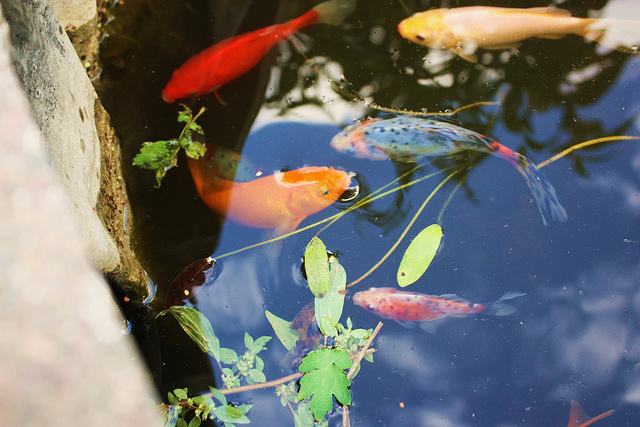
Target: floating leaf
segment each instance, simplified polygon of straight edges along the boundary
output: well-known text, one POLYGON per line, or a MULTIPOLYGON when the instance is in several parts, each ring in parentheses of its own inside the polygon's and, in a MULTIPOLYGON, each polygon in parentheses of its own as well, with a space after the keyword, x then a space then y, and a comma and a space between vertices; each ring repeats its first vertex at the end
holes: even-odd
POLYGON ((350 382, 344 370, 350 368, 352 364, 348 354, 342 350, 335 348, 325 348, 309 353, 304 359, 298 370, 305 373, 300 382, 299 401, 312 396, 311 406, 315 419, 319 420, 332 410, 333 404, 332 395, 343 405, 349 405, 351 401, 351 395, 349 390, 350 382))
POLYGON ((215 279, 216 275, 215 262, 214 258, 204 258, 193 262, 183 269, 174 279, 170 286, 165 299, 165 309, 175 305, 180 305, 185 300, 191 299, 201 287, 215 279))
POLYGON ((440 245, 442 234, 442 228, 437 224, 433 224, 420 232, 413 240, 410 244, 405 253, 400 264, 397 275, 398 284, 403 288, 417 281, 424 273, 433 259, 440 245))
POLYGON ((328 257, 325 245, 319 238, 314 237, 307 246, 305 252, 305 268, 308 282, 311 292, 317 297, 321 297, 326 294, 330 283, 328 257))
POLYGON ((220 344, 218 339, 214 333, 209 320, 196 309, 191 307, 178 306, 174 306, 159 313, 157 317, 163 316, 168 313, 173 315, 179 323, 183 329, 202 350, 212 356, 220 363, 220 344))
POLYGON ((344 268, 335 260, 330 263, 330 272, 329 270, 330 284, 328 290, 325 296, 321 298, 315 297, 315 306, 314 304, 316 320, 321 331, 325 335, 334 337, 337 333, 336 325, 339 321, 343 310, 347 277, 344 268))
POLYGON ((287 321, 276 316, 268 311, 264 311, 266 316, 277 336, 285 348, 288 350, 295 348, 299 335, 296 331, 292 330, 291 327, 292 322, 287 322, 287 321))

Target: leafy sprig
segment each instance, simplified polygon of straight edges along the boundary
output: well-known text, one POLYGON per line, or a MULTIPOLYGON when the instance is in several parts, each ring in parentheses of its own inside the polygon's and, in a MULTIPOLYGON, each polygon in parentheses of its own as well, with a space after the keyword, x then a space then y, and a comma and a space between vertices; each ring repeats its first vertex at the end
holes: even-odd
POLYGON ((177 389, 168 393, 169 405, 162 405, 161 410, 165 414, 167 421, 167 427, 197 427, 202 423, 200 422, 211 418, 215 418, 227 426, 232 426, 235 424, 247 424, 251 421, 245 415, 253 405, 244 405, 234 406, 228 403, 225 395, 215 388, 210 387, 212 394, 220 404, 216 405, 211 397, 206 395, 189 397, 187 388, 177 389), (192 410, 194 411, 193 417, 188 424, 184 417, 192 410))
POLYGON ((196 159, 204 155, 206 151, 206 147, 203 143, 193 140, 194 133, 204 135, 202 128, 196 123, 196 119, 207 110, 203 107, 194 117, 190 108, 183 104, 180 104, 184 109, 178 113, 178 122, 184 122, 185 125, 179 137, 174 139, 143 143, 139 153, 134 157, 133 165, 156 171, 156 179, 159 187, 163 178, 166 174, 168 170, 177 165, 177 157, 181 148, 185 150, 187 156, 196 159))

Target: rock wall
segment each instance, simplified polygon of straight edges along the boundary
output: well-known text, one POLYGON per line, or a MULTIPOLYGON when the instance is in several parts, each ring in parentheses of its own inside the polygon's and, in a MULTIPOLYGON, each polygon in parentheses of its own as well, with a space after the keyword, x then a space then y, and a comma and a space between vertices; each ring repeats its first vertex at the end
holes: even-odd
POLYGON ((162 425, 153 404, 158 400, 136 348, 129 336, 122 334, 125 324, 114 303, 105 280, 95 266, 124 280, 125 262, 131 272, 137 268, 121 252, 128 252, 128 244, 111 236, 104 227, 105 219, 96 213, 103 206, 116 205, 107 221, 115 228, 123 228, 125 192, 118 199, 110 198, 103 182, 108 177, 112 182, 108 191, 122 191, 123 187, 118 171, 117 144, 112 138, 101 144, 97 133, 105 131, 106 116, 67 37, 45 1, 34 0, 0 0, 0 184, 0 294, 0 426, 88 425, 93 426, 133 425, 162 425))

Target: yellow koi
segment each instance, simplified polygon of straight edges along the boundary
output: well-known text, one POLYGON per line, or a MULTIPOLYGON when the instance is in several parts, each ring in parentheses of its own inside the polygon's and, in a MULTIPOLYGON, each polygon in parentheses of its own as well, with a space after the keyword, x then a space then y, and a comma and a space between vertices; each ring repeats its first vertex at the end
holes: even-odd
POLYGON ((640 20, 618 19, 612 16, 628 11, 627 16, 634 16, 634 12, 640 12, 638 4, 623 0, 617 0, 625 4, 605 7, 602 13, 602 19, 572 17, 569 11, 562 9, 542 7, 525 9, 475 6, 450 9, 436 9, 417 13, 398 24, 398 31, 405 39, 421 45, 439 49, 448 49, 470 62, 478 62, 475 53, 478 48, 493 49, 504 49, 517 47, 521 41, 532 37, 558 39, 568 34, 576 34, 604 45, 610 48, 632 53, 637 52, 640 39, 640 20))

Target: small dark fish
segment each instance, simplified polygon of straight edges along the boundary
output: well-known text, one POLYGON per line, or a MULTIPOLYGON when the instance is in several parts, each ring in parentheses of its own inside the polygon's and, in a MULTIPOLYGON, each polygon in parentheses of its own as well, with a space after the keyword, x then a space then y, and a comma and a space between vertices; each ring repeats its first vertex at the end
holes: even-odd
POLYGON ((196 261, 190 264, 181 271, 172 282, 166 295, 164 308, 167 309, 175 305, 183 305, 185 301, 191 299, 200 289, 204 285, 216 277, 215 264, 215 260, 211 258, 205 258, 196 261))

